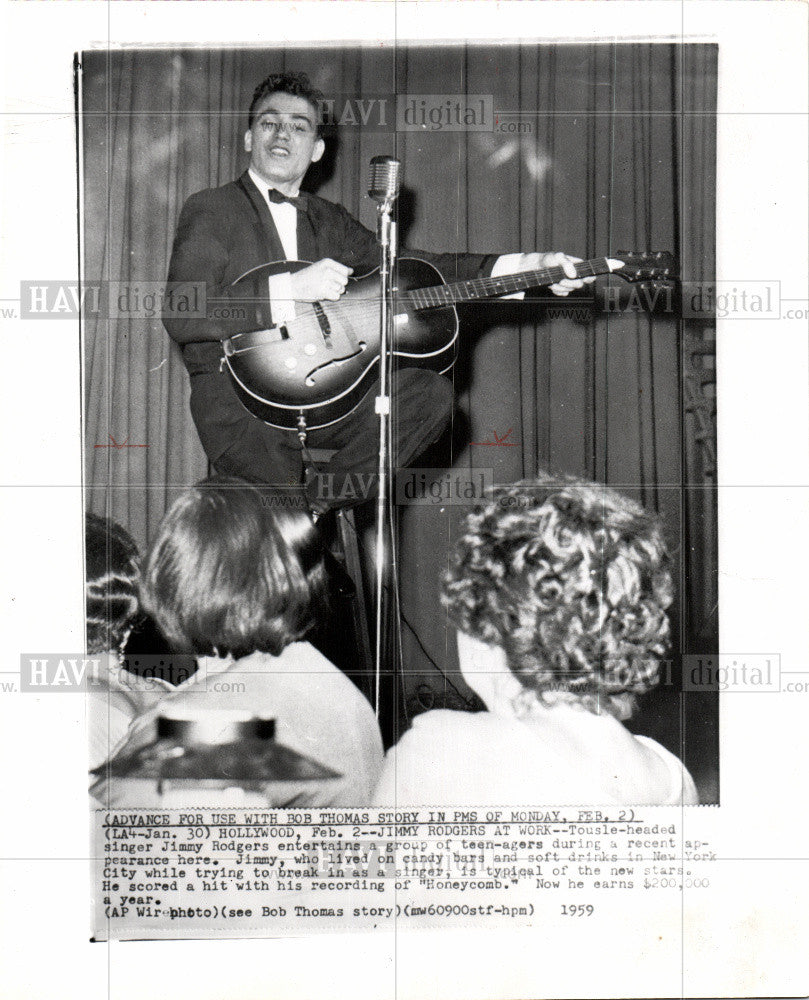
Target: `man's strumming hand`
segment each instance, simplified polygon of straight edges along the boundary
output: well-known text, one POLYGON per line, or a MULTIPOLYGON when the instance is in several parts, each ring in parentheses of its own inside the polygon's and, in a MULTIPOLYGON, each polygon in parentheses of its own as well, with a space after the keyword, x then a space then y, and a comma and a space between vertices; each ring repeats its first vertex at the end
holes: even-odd
POLYGON ((298 271, 290 276, 292 296, 296 301, 311 302, 323 300, 337 301, 345 290, 349 277, 353 270, 327 257, 298 271))

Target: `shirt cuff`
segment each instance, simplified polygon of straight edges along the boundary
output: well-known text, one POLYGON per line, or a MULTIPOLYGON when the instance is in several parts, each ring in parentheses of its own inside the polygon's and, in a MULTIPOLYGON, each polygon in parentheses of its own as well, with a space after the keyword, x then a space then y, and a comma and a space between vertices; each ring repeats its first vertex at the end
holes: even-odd
POLYGON ((287 272, 271 276, 268 280, 268 287, 273 324, 278 325, 294 318, 296 314, 295 303, 292 293, 291 274, 287 272))
MULTIPOLYGON (((517 273, 524 270, 529 270, 533 268, 533 263, 530 259, 532 255, 520 253, 514 253, 499 256, 494 265, 491 272, 491 277, 496 277, 504 275, 517 273)), ((517 292, 507 295, 500 296, 501 299, 516 299, 520 300, 524 298, 525 292, 517 292)))

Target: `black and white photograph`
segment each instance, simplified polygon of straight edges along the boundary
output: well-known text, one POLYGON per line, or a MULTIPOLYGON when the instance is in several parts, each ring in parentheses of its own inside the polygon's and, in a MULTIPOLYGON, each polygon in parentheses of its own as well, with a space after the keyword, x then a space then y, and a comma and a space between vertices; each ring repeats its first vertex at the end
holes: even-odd
MULTIPOLYGON (((1 704, 9 711, 6 801, 26 800, 30 819, 9 825, 0 854, 11 887, 2 917, 15 939, 40 938, 67 961, 64 996, 492 998, 795 995, 804 970, 805 806, 789 792, 803 786, 807 676, 800 563, 809 544, 806 460, 807 223, 807 23, 798 3, 610 3, 606 0, 287 2, 42 0, 4 7, 19 44, 7 48, 2 319, 6 337, 4 528, 11 556, 1 704)), ((52 996, 58 965, 18 958, 8 996, 52 996)))

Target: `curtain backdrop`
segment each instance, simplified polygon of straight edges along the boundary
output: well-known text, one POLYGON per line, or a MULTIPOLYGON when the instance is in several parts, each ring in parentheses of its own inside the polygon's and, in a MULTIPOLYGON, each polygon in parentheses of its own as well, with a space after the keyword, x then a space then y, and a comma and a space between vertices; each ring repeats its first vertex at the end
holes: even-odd
MULTIPOLYGON (((230 181, 247 166, 242 141, 252 89, 268 72, 300 68, 328 95, 492 95, 496 122, 493 131, 388 131, 347 123, 306 185, 374 227, 374 206, 365 195, 369 157, 390 152, 401 158, 406 189, 401 199, 401 224, 406 242, 425 249, 481 252, 561 249, 587 258, 621 250, 671 250, 679 256, 684 280, 710 280, 714 271, 716 47, 707 45, 514 45, 284 50, 135 51, 83 55, 85 276, 157 291, 164 280, 181 203, 193 192, 230 181)), ((678 649, 710 648, 715 638, 715 498, 711 490, 712 404, 703 398, 710 390, 711 323, 679 321, 672 311, 609 310, 602 291, 600 307, 563 311, 573 300, 547 304, 492 303, 463 310, 461 355, 455 374, 459 403, 453 438, 428 459, 440 470, 492 469, 495 482, 510 482, 549 469, 579 474, 620 487, 663 515, 679 562, 680 604, 674 616, 678 649), (496 434, 510 446, 488 446, 496 434)), ((86 471, 90 505, 126 525, 142 546, 153 534, 174 489, 206 475, 207 465, 188 412, 188 381, 180 358, 161 326, 158 314, 115 319, 87 317, 85 331, 87 406, 86 471)), ((438 607, 439 577, 464 510, 451 504, 412 507, 403 514, 401 570, 409 696, 429 700, 449 690, 466 694, 438 607)))

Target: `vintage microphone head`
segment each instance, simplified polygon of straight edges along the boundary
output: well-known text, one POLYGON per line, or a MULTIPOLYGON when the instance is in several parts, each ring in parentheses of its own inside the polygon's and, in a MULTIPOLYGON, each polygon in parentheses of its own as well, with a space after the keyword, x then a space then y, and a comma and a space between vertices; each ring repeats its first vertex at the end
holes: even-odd
POLYGON ((371 198, 376 201, 380 210, 389 210, 398 196, 401 183, 401 161, 389 156, 376 156, 370 160, 370 176, 368 193, 371 198))

